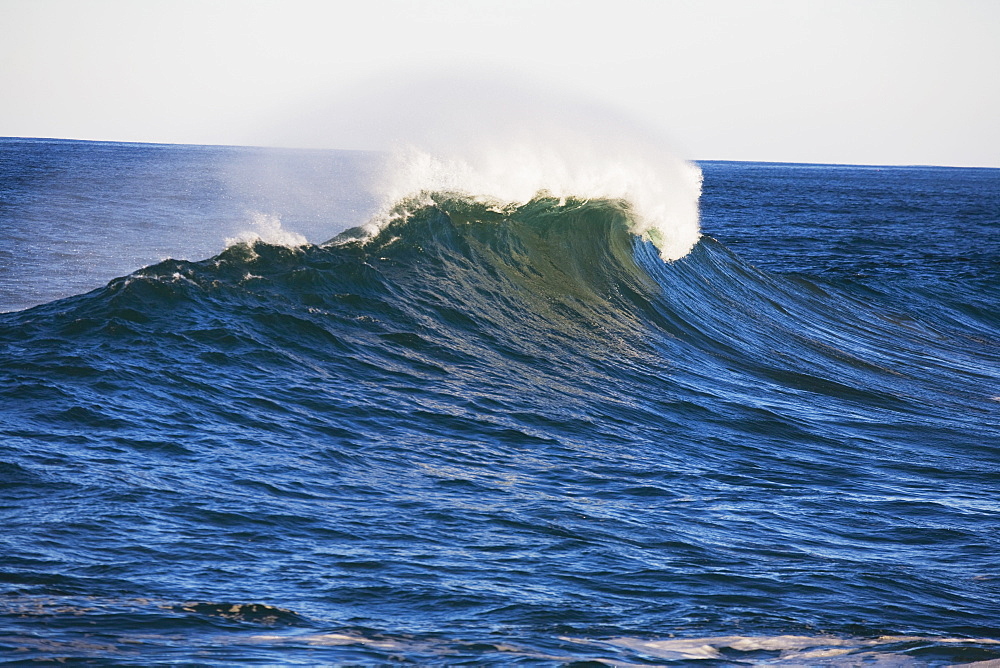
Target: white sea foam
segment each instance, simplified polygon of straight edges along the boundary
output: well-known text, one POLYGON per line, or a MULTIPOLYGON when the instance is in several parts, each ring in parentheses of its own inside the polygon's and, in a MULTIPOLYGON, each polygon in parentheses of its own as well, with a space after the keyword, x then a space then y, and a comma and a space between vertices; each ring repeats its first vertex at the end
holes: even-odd
POLYGON ((375 84, 338 97, 336 105, 313 121, 298 123, 292 135, 276 139, 288 145, 385 150, 390 156, 380 182, 371 186, 383 210, 365 227, 373 233, 399 213, 398 204, 426 192, 444 191, 502 204, 523 204, 542 192, 561 198, 624 199, 631 203, 635 219, 633 233, 653 240, 665 260, 679 259, 693 248, 699 237, 698 203, 701 190, 701 169, 679 157, 657 133, 614 111, 562 88, 558 82, 542 82, 478 66, 469 71, 391 72, 381 79, 393 83, 387 87, 375 84))
MULTIPOLYGON (((589 660, 616 666, 635 666, 627 661, 631 658, 647 661, 651 658, 668 661, 715 660, 725 657, 723 652, 770 653, 774 655, 760 662, 779 666, 864 664, 901 666, 915 664, 913 657, 900 651, 900 645, 999 645, 1000 640, 988 638, 968 638, 917 636, 885 636, 870 638, 817 635, 813 636, 791 635, 758 636, 732 635, 682 638, 650 639, 627 637, 592 639, 560 637, 562 655, 555 655, 528 647, 502 643, 493 644, 495 651, 518 657, 563 662, 572 662, 586 656, 589 660), (607 657, 594 656, 593 647, 603 647, 613 653, 607 657), (573 646, 588 649, 577 654, 573 646)), ((433 655, 444 656, 467 650, 466 643, 457 640, 433 639, 420 640, 412 637, 368 636, 354 632, 252 636, 251 640, 257 642, 307 644, 317 646, 335 646, 354 645, 394 652, 417 652, 433 655)))
POLYGON ((242 231, 234 237, 226 238, 225 242, 226 248, 239 244, 252 244, 258 241, 270 244, 291 247, 301 246, 308 243, 307 239, 303 235, 284 229, 279 216, 256 212, 250 212, 250 229, 242 231))
POLYGON ((523 204, 541 193, 560 198, 603 199, 624 199, 631 203, 635 217, 632 232, 653 241, 664 260, 675 260, 687 254, 697 242, 700 235, 698 209, 702 178, 699 167, 668 154, 656 155, 638 150, 594 141, 590 138, 548 135, 526 142, 494 142, 465 147, 460 153, 433 153, 410 145, 392 152, 383 188, 387 207, 375 222, 385 222, 391 218, 390 208, 394 203, 431 191, 462 193, 488 203, 523 204))
POLYGON ((671 661, 717 659, 723 657, 722 650, 734 650, 740 652, 755 652, 759 651, 776 652, 780 657, 776 660, 768 660, 773 665, 798 665, 802 662, 816 662, 850 654, 854 659, 871 661, 889 657, 900 659, 904 656, 890 650, 892 645, 908 643, 991 645, 1000 645, 1000 640, 985 638, 968 639, 964 638, 915 636, 885 636, 870 638, 823 636, 778 635, 774 636, 723 636, 661 639, 657 640, 623 637, 595 641, 567 638, 562 639, 566 641, 610 646, 630 650, 643 655, 671 661))

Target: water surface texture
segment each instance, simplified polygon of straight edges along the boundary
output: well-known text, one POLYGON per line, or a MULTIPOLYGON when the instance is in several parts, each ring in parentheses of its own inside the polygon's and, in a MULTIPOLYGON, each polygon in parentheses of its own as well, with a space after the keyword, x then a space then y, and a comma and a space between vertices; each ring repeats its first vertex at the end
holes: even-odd
POLYGON ((352 179, 370 168, 361 153, 287 154, 314 194, 318 170, 332 170, 330 197, 300 216, 281 211, 285 236, 224 246, 253 210, 270 214, 296 200, 292 186, 266 198, 222 182, 214 165, 240 149, 4 140, 0 144, 4 303, 0 324, 0 661, 79 660, 111 664, 442 664, 953 665, 1000 658, 1000 170, 703 163, 702 238, 687 257, 665 263, 651 242, 633 234, 635 212, 625 200, 540 197, 520 206, 495 207, 456 193, 428 193, 368 240, 342 229, 363 222, 369 201, 352 179), (87 268, 51 248, 68 235, 121 263, 162 253, 167 238, 192 259, 138 259, 127 272, 103 265, 87 268), (120 276, 91 291, 24 308, 36 296, 99 277, 102 270, 120 276), (118 253, 123 238, 134 240, 132 257, 118 253), (194 162, 205 177, 181 179, 194 162))

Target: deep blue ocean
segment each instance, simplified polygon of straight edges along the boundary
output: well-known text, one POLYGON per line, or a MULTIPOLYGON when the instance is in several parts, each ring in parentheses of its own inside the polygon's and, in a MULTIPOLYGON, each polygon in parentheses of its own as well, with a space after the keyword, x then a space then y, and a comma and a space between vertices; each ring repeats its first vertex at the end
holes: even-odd
POLYGON ((632 229, 633 208, 625 200, 539 197, 501 210, 455 192, 431 192, 370 238, 349 229, 365 223, 378 205, 365 186, 378 160, 368 153, 3 139, 0 143, 0 613, 0 662, 60 661, 112 665, 363 665, 396 663, 466 665, 1000 665, 1000 202, 1000 169, 702 162, 701 239, 688 255, 670 263, 632 229))

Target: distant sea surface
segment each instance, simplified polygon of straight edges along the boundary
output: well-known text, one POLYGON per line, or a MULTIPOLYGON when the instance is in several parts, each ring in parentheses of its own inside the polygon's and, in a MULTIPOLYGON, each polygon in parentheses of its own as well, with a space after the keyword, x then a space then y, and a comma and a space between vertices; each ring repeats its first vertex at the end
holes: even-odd
POLYGON ((364 185, 377 176, 376 159, 367 153, 0 139, 0 577, 0 662, 60 661, 131 665, 356 664, 685 665, 949 665, 1000 661, 1000 170, 703 162, 702 238, 686 257, 665 263, 651 242, 632 234, 635 213, 627 201, 540 196, 522 205, 497 208, 460 193, 428 192, 372 237, 345 230, 368 222, 378 204, 364 185))

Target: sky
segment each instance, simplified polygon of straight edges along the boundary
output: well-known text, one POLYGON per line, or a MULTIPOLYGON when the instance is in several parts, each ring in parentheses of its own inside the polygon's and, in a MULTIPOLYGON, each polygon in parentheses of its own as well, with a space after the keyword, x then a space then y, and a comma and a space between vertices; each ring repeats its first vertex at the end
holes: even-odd
POLYGON ((434 92, 458 70, 450 103, 462 105, 463 81, 478 79, 468 98, 495 83, 499 99, 516 88, 521 106, 531 109, 531 91, 558 91, 561 104, 599 107, 662 134, 690 160, 745 160, 860 164, 917 164, 1000 167, 1000 0, 614 0, 409 0, 322 1, 318 0, 0 0, 0 136, 201 144, 290 145, 353 149, 382 148, 377 118, 404 117, 435 106, 434 92), (530 81, 523 89, 509 82, 530 81))

